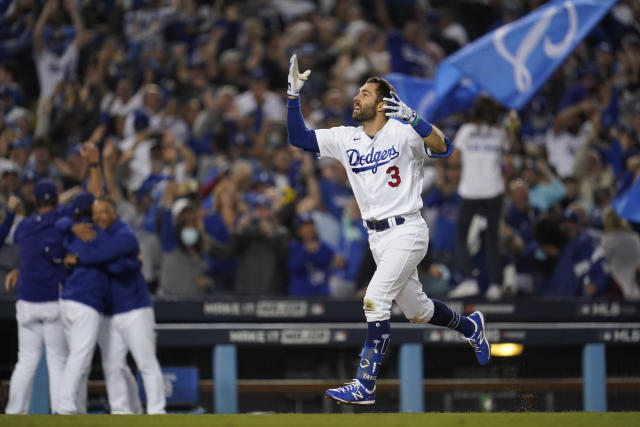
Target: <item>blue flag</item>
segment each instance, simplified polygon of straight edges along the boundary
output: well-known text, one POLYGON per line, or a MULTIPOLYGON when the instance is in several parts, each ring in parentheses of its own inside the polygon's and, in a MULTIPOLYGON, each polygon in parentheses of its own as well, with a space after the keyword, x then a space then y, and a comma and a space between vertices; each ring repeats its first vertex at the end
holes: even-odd
POLYGON ((435 83, 435 95, 432 102, 425 109, 424 118, 433 119, 441 104, 446 103, 464 78, 468 78, 489 94, 506 106, 513 109, 520 109, 525 105, 555 70, 618 0, 553 0, 514 22, 500 27, 476 40, 443 60, 437 69, 435 83))
POLYGON ((628 190, 620 195, 611 203, 618 216, 634 223, 640 223, 640 179, 637 179, 628 190))

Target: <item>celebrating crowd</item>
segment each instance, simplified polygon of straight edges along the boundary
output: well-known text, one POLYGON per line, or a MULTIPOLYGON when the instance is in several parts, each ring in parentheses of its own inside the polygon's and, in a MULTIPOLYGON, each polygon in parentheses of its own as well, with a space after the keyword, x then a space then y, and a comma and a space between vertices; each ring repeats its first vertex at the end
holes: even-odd
MULTIPOLYGON (((274 1, 121 0, 93 1, 20 0, 0 2, 0 199, 4 218, 1 226, 0 277, 19 267, 20 257, 14 230, 39 209, 38 183, 48 179, 55 184, 58 202, 73 205, 97 168, 103 178, 102 193, 115 204, 118 217, 132 228, 140 247, 139 267, 153 295, 310 295, 353 296, 361 292, 375 268, 364 227, 344 169, 332 159, 319 159, 289 145, 285 123, 286 83, 290 56, 296 52, 302 70, 312 69, 301 96, 303 118, 310 129, 353 124, 353 97, 368 76, 397 72, 417 77, 432 77, 440 60, 493 28, 521 17, 544 2, 533 0, 511 1, 274 1)), ((617 216, 611 203, 633 186, 640 173, 640 3, 621 0, 557 71, 521 112, 507 112, 488 96, 478 96, 471 111, 447 116, 438 125, 453 140, 456 151, 446 159, 425 162, 424 213, 430 228, 429 252, 419 268, 424 289, 432 296, 464 297, 484 294, 490 298, 530 295, 639 297, 640 239, 637 226, 617 216), (473 148, 484 144, 497 148, 481 151, 473 148)), ((68 273, 76 265, 67 259, 68 273)))

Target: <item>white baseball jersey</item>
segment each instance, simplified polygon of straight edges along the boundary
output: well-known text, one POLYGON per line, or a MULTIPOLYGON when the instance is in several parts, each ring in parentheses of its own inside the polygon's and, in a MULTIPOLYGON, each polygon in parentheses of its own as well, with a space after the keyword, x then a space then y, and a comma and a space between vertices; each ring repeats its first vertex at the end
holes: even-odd
POLYGON ((458 188, 459 196, 469 199, 477 199, 492 198, 504 193, 504 183, 502 177, 502 153, 509 148, 508 138, 504 129, 492 126, 479 126, 475 124, 464 124, 457 132, 454 142, 454 146, 461 151, 462 161, 461 177, 458 188))
POLYGON ((337 159, 346 169, 350 183, 364 220, 373 220, 377 221, 392 217, 406 215, 419 211, 422 207, 423 160, 427 157, 428 151, 423 140, 411 126, 395 120, 389 120, 372 139, 363 131, 363 127, 337 127, 315 131, 321 157, 329 157, 337 159))

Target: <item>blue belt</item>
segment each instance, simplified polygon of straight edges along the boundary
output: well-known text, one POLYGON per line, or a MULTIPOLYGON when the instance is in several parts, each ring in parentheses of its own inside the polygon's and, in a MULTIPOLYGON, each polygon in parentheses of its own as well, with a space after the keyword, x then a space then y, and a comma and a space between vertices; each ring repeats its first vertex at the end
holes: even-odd
MULTIPOLYGON (((368 228, 372 230, 379 231, 383 231, 389 229, 391 226, 389 219, 384 219, 379 221, 365 221, 368 228)), ((395 219, 396 225, 400 225, 404 223, 405 219, 401 216, 396 216, 395 219)))

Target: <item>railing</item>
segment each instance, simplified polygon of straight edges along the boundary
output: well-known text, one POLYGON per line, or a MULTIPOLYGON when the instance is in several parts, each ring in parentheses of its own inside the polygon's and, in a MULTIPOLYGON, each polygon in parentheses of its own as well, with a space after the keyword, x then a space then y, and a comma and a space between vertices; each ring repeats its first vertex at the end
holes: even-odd
MULTIPOLYGON (((221 413, 237 413, 238 380, 237 375, 237 345, 292 346, 344 346, 361 344, 363 324, 308 323, 248 324, 230 324, 157 324, 159 345, 184 347, 213 345, 213 364, 214 380, 224 385, 226 393, 215 393, 214 400, 215 411, 221 413)), ((521 342, 530 345, 583 345, 582 368, 582 382, 584 411, 607 411, 607 386, 605 356, 605 343, 634 335, 640 328, 640 323, 497 323, 488 325, 486 333, 491 342, 521 342)), ((423 412, 424 407, 423 345, 437 346, 463 344, 458 334, 428 325, 404 324, 393 326, 394 342, 400 344, 399 363, 400 411, 405 412, 423 412)))
MULTIPOLYGON (((424 391, 529 391, 582 390, 584 411, 607 411, 607 390, 639 390, 639 378, 606 378, 606 345, 640 346, 640 301, 528 301, 489 303, 482 301, 453 302, 454 308, 463 313, 480 308, 489 318, 486 334, 492 343, 505 342, 523 343, 527 346, 582 346, 582 378, 534 379, 433 380, 423 374, 423 347, 465 345, 457 332, 428 325, 409 324, 395 311, 393 317, 393 341, 398 347, 398 380, 382 380, 377 384, 380 391, 399 391, 400 410, 404 412, 420 412, 424 410, 424 391)), ((262 381, 237 379, 237 349, 244 346, 325 347, 356 347, 361 345, 366 328, 362 320, 361 301, 355 300, 307 299, 228 299, 212 301, 155 301, 159 347, 187 348, 212 347, 213 379, 199 382, 203 390, 224 389, 225 393, 214 393, 214 407, 216 413, 235 413, 238 409, 238 393, 285 392, 319 392, 337 383, 329 380, 268 380, 262 381)), ((47 388, 37 382, 47 380, 41 369, 33 392, 39 396, 31 401, 48 403, 47 388)), ((0 300, 0 320, 12 319, 13 301, 0 300)), ((92 387, 100 387, 99 383, 92 383, 92 387)))

